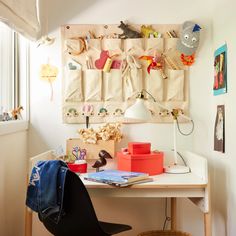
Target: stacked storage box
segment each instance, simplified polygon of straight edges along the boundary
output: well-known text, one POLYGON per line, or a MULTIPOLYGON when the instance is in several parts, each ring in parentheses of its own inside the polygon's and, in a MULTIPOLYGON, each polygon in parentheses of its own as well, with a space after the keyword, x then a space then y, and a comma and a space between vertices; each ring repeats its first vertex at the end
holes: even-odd
POLYGON ((131 142, 128 145, 128 151, 119 152, 117 153, 118 163, 118 169, 120 170, 138 172, 142 172, 147 173, 150 175, 155 175, 163 173, 163 159, 164 155, 163 152, 155 151, 151 151, 151 143, 131 142))

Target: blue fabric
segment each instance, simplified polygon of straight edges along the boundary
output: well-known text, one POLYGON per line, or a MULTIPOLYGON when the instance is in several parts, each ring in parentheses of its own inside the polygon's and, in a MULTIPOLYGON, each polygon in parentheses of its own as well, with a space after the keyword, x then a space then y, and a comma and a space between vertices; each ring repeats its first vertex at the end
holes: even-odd
POLYGON ((67 165, 63 161, 57 160, 51 160, 47 161, 41 161, 36 164, 32 170, 30 180, 27 191, 26 205, 34 211, 38 212, 40 217, 44 219, 49 217, 56 223, 58 223, 63 213, 63 205, 64 187, 66 175, 68 169, 67 165))

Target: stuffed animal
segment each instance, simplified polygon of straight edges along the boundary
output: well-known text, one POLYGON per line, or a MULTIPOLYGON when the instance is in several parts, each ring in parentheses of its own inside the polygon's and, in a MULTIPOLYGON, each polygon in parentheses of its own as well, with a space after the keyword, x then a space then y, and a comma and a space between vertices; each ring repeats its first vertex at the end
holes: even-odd
POLYGON ((141 32, 144 38, 148 38, 152 37, 157 38, 161 37, 161 34, 156 31, 155 32, 155 28, 154 30, 151 25, 145 26, 146 25, 142 25, 141 28, 141 32))
POLYGON ((182 30, 182 31, 180 35, 180 39, 178 40, 177 45, 176 47, 178 51, 186 56, 188 56, 193 55, 196 51, 198 47, 200 38, 200 31, 201 27, 197 24, 193 22, 187 21, 183 23, 182 30))
POLYGON ((126 24, 122 21, 121 21, 119 26, 117 27, 119 28, 124 32, 121 34, 119 34, 119 38, 125 39, 128 38, 142 38, 142 37, 141 33, 137 32, 138 31, 133 30, 126 24))

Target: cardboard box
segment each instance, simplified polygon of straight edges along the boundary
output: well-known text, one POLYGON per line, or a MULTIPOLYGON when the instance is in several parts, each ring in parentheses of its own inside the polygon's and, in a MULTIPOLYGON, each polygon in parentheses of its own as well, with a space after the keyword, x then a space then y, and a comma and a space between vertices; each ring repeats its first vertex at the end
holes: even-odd
POLYGON ((85 143, 80 139, 77 138, 67 139, 66 150, 67 155, 72 153, 73 148, 76 147, 83 149, 86 149, 87 153, 86 155, 86 159, 97 159, 99 158, 98 153, 102 150, 106 150, 113 158, 115 155, 115 141, 113 140, 106 141, 100 140, 97 141, 97 144, 89 144, 85 143))
POLYGON ((164 168, 163 164, 164 154, 163 152, 152 152, 149 154, 134 154, 136 155, 128 154, 123 154, 122 152, 118 152, 117 154, 118 162, 118 170, 128 171, 139 172, 147 173, 150 175, 157 175, 163 173, 163 168, 164 168))
POLYGON ((128 145, 128 152, 131 154, 150 154, 151 150, 151 143, 139 142, 129 142, 128 145))

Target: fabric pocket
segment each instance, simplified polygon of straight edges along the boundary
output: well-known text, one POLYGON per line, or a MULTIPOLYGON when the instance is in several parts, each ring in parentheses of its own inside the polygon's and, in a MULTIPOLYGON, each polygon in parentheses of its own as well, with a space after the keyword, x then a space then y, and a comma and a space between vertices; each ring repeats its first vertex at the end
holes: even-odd
MULTIPOLYGON (((85 57, 83 54, 83 65, 86 66, 86 56, 90 59, 91 60, 91 64, 92 68, 95 68, 95 63, 94 65, 95 60, 96 60, 100 57, 101 49, 101 40, 99 39, 90 39, 88 45, 88 51, 86 51, 86 55, 85 57)), ((84 68, 86 68, 85 66, 84 68)))
POLYGON ((184 70, 168 70, 167 88, 167 101, 183 101, 184 99, 184 70))
POLYGON ((142 69, 129 69, 123 76, 123 86, 124 96, 125 100, 132 99, 130 98, 135 98, 135 94, 136 96, 143 88, 142 71, 142 69))
POLYGON ((124 42, 124 50, 125 52, 129 52, 133 55, 137 55, 139 56, 143 54, 144 50, 144 39, 138 38, 134 38, 136 39, 125 39, 124 42))
POLYGON ((176 46, 178 39, 179 38, 169 38, 165 39, 165 51, 172 50, 176 50, 176 46))
POLYGON ((81 70, 68 70, 66 74, 67 74, 66 77, 68 81, 66 88, 65 99, 66 102, 78 102, 83 100, 82 87, 82 75, 81 70))
POLYGON ((122 74, 121 70, 113 69, 109 71, 111 72, 104 72, 103 75, 103 88, 104 100, 107 101, 122 101, 122 74))
POLYGON ((97 70, 89 69, 91 70, 87 70, 83 71, 83 79, 84 97, 85 101, 101 101, 102 95, 101 97, 102 92, 101 87, 102 89, 102 72, 101 70, 97 70))
POLYGON ((103 39, 102 44, 103 51, 104 50, 106 50, 114 52, 115 54, 123 52, 122 51, 122 43, 121 39, 103 39))
POLYGON ((151 53, 154 51, 163 52, 164 41, 163 38, 147 38, 145 41, 145 51, 150 54, 151 53))
MULTIPOLYGON (((145 89, 158 101, 163 101, 163 78, 162 78, 160 70, 150 70, 150 74, 149 75, 147 71, 145 71, 145 89)), ((152 97, 148 95, 147 97, 152 100, 151 98, 152 97)))

